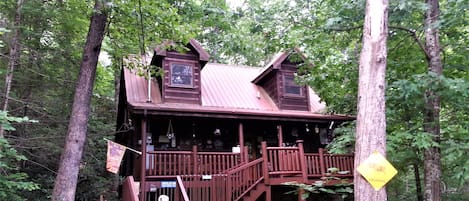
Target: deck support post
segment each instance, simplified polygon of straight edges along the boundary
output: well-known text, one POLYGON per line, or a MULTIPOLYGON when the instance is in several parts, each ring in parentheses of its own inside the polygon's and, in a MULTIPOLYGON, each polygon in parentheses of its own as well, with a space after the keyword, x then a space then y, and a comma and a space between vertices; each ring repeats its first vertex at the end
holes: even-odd
POLYGON ((321 175, 324 176, 326 172, 325 164, 324 155, 324 150, 323 148, 319 148, 319 159, 320 165, 321 175))
POLYGON ((198 166, 197 151, 197 145, 193 145, 192 148, 192 152, 193 168, 193 173, 194 175, 198 174, 198 170, 197 172, 198 166))
MULTIPOLYGON (((240 152, 241 157, 244 156, 244 137, 243 126, 242 122, 239 122, 238 131, 239 142, 240 152)), ((248 160, 244 161, 244 162, 248 162, 246 161, 248 160)))
POLYGON ((271 186, 270 185, 266 185, 265 195, 266 199, 266 201, 272 201, 271 194, 271 186))
POLYGON ((279 147, 283 147, 283 131, 282 126, 280 123, 277 127, 278 141, 278 145, 279 147))
POLYGON ((147 130, 146 131, 147 127, 146 117, 143 117, 141 121, 141 148, 142 152, 141 159, 140 178, 140 199, 141 201, 145 201, 146 199, 146 186, 145 182, 146 172, 146 162, 147 152, 146 148, 147 136, 146 134, 147 130))
POLYGON ((263 163, 263 172, 265 184, 268 185, 270 184, 270 180, 268 166, 268 157, 267 146, 266 141, 262 141, 261 144, 262 153, 263 163))
POLYGON ((299 189, 298 196, 298 201, 306 201, 306 199, 303 199, 303 195, 305 192, 305 190, 303 189, 299 189))
POLYGON ((243 150, 242 161, 243 162, 244 162, 248 163, 249 161, 249 153, 248 153, 249 151, 247 146, 245 146, 243 150))
POLYGON ((308 182, 307 175, 307 169, 306 164, 303 144, 303 140, 298 140, 296 141, 299 151, 299 160, 301 168, 302 176, 304 184, 308 182))

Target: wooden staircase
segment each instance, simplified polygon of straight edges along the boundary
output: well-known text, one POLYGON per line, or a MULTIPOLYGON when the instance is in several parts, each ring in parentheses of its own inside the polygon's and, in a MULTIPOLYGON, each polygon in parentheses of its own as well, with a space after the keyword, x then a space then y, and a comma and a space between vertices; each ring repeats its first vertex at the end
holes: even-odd
POLYGON ((262 181, 257 184, 252 188, 248 191, 247 192, 240 200, 245 201, 256 201, 263 193, 267 193, 266 194, 270 191, 270 188, 262 181))
MULTIPOLYGON (((168 152, 154 153, 153 163, 148 166, 143 185, 144 194, 139 197, 141 201, 157 201, 158 195, 168 195, 172 201, 255 201, 264 195, 266 201, 271 201, 271 190, 272 186, 280 185, 285 182, 310 183, 324 175, 327 167, 338 167, 342 170, 353 170, 353 155, 340 155, 324 154, 321 149, 319 153, 305 154, 300 140, 297 147, 267 147, 265 142, 262 143, 262 158, 247 162, 245 155, 222 154, 189 152, 182 152, 178 155, 168 152), (229 166, 222 162, 228 160, 229 166)), ((135 186, 123 183, 123 201, 136 201, 134 194, 135 190, 127 189, 135 186)))

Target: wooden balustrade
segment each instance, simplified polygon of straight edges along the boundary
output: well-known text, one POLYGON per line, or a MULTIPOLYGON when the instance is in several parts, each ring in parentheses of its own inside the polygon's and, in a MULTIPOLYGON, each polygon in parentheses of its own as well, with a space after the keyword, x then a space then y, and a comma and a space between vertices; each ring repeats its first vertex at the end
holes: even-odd
POLYGON ((138 195, 138 189, 136 188, 134 180, 132 176, 127 176, 122 185, 122 199, 125 201, 137 201, 139 200, 138 195))
POLYGON ((191 200, 200 201, 224 201, 226 193, 226 175, 220 174, 213 175, 184 175, 180 176, 182 181, 184 184, 188 196, 191 200))
POLYGON ((323 173, 322 169, 321 171, 321 166, 319 154, 317 153, 305 153, 307 171, 307 175, 310 177, 321 177, 323 173))
POLYGON ((190 201, 190 200, 183 182, 181 176, 177 176, 176 181, 176 185, 174 197, 174 201, 190 201))
POLYGON ((227 181, 226 188, 226 196, 225 200, 239 200, 257 184, 262 181, 263 177, 263 171, 262 167, 264 159, 260 158, 240 166, 237 168, 227 172, 226 177, 227 181))
MULTIPOLYGON (((172 181, 176 180, 177 184, 170 192, 164 194, 173 195, 171 201, 185 201, 189 198, 192 200, 216 201, 231 200, 239 200, 254 187, 261 182, 272 185, 277 185, 287 181, 308 182, 308 179, 317 179, 326 175, 327 169, 333 167, 337 168, 341 171, 349 171, 348 174, 336 174, 332 176, 338 176, 349 177, 353 176, 353 154, 329 154, 320 149, 318 153, 304 153, 302 143, 302 141, 298 141, 298 147, 267 147, 265 142, 262 142, 262 158, 257 159, 248 163, 245 154, 225 152, 197 152, 196 147, 191 151, 153 151, 147 152, 146 179, 149 179, 147 186, 155 185, 152 188, 165 188, 157 185, 157 181, 161 179, 167 181, 172 181)), ((154 197, 160 191, 153 191, 153 194, 147 194, 147 198, 154 197)), ((124 188, 129 188, 129 184, 124 183, 124 188)), ((149 187, 145 187, 145 192, 149 191, 149 187)), ((123 190, 128 193, 125 196, 129 195, 128 191, 123 190)))
POLYGON ((150 178, 154 178, 173 177, 177 175, 186 175, 209 174, 217 174, 239 165, 244 161, 244 156, 239 153, 223 152, 198 152, 196 148, 191 151, 149 151, 146 155, 146 175, 150 178))
POLYGON ((278 175, 283 174, 281 175, 296 174, 301 174, 302 169, 300 161, 300 152, 298 147, 267 147, 267 156, 269 164, 268 163, 269 175, 278 175))
POLYGON ((307 171, 308 177, 317 177, 324 176, 329 168, 337 168, 341 171, 348 171, 348 174, 337 174, 333 176, 339 176, 348 177, 353 176, 353 166, 354 154, 334 154, 324 153, 323 149, 319 149, 319 153, 305 153, 307 171))
POLYGON ((241 155, 238 153, 232 153, 224 152, 226 153, 216 152, 199 152, 197 156, 199 169, 198 170, 199 174, 217 174, 224 171, 236 166, 240 164, 241 162, 241 155))
POLYGON ((354 155, 352 154, 324 154, 324 161, 326 172, 328 168, 338 168, 340 172, 341 171, 346 171, 349 173, 345 174, 338 174, 333 176, 339 176, 348 177, 353 176, 354 160, 354 155))

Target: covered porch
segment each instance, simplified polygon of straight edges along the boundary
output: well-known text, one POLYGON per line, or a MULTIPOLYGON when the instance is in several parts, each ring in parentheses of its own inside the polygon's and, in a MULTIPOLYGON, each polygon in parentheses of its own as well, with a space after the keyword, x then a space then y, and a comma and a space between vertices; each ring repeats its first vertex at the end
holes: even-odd
MULTIPOLYGON (((138 159, 146 168, 139 167, 141 175, 135 179, 140 182, 140 190, 134 190, 140 196, 139 200, 151 201, 162 195, 167 195, 171 201, 186 200, 201 201, 244 200, 248 201, 261 200, 272 201, 272 186, 281 185, 285 182, 312 183, 325 176, 333 176, 353 180, 353 154, 340 155, 325 153, 322 148, 316 153, 305 153, 303 147, 303 141, 299 140, 294 147, 268 147, 265 141, 261 142, 262 157, 251 161, 247 155, 247 146, 241 153, 225 152, 199 152, 194 144, 192 151, 149 151, 138 159), (328 168, 338 168, 346 173, 332 175, 328 172, 328 168)), ((123 193, 129 195, 132 190, 124 186, 123 193)))

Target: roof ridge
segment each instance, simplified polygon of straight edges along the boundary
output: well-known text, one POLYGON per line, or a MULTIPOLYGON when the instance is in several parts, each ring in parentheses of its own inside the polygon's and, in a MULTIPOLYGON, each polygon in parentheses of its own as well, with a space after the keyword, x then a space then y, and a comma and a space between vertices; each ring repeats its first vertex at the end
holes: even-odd
POLYGON ((206 64, 209 65, 216 65, 230 67, 246 68, 250 68, 261 69, 264 67, 258 66, 253 66, 238 64, 230 64, 220 63, 210 62, 206 64))

